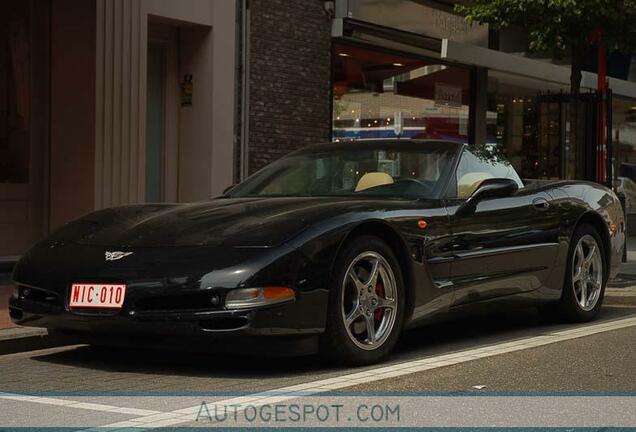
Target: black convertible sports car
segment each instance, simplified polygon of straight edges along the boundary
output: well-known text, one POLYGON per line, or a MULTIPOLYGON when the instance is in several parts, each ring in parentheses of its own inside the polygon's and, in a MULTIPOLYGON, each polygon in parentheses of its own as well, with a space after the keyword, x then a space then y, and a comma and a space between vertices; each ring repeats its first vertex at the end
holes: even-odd
POLYGON ((17 263, 13 276, 17 290, 10 300, 10 315, 16 324, 45 327, 93 344, 169 345, 217 351, 285 352, 306 353, 320 351, 335 361, 359 365, 379 361, 391 351, 402 330, 449 312, 490 305, 505 307, 534 305, 553 310, 566 320, 591 320, 601 308, 605 284, 620 262, 626 232, 620 203, 612 191, 598 184, 569 181, 524 183, 509 163, 492 151, 447 142, 402 140, 322 144, 298 151, 271 164, 214 200, 187 204, 143 204, 100 210, 67 224, 34 247, 17 263))

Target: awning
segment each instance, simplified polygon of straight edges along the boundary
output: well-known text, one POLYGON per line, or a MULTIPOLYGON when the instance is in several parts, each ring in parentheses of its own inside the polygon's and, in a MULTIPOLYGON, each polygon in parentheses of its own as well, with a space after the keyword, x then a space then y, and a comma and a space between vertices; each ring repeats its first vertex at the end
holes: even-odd
MULTIPOLYGON (((566 86, 570 85, 570 68, 553 64, 545 61, 536 60, 513 54, 498 51, 468 44, 460 43, 447 39, 442 39, 440 58, 444 60, 476 66, 524 77, 553 83, 566 86)), ((609 86, 612 90, 614 95, 636 98, 636 83, 629 81, 613 78, 609 78, 609 86)), ((597 83, 597 74, 584 71, 582 74, 581 89, 595 90, 597 83)))
MULTIPOLYGON (((569 88, 570 82, 570 67, 556 65, 547 61, 542 61, 486 48, 470 44, 457 42, 447 39, 438 39, 381 26, 352 19, 335 18, 332 22, 332 37, 345 41, 367 43, 388 49, 402 51, 433 58, 438 58, 446 62, 481 67, 529 79, 542 81, 569 88)), ((629 81, 613 78, 609 78, 609 86, 612 90, 614 95, 632 98, 636 98, 636 83, 629 81)), ((583 71, 582 73, 581 90, 595 90, 597 83, 597 74, 583 71)))

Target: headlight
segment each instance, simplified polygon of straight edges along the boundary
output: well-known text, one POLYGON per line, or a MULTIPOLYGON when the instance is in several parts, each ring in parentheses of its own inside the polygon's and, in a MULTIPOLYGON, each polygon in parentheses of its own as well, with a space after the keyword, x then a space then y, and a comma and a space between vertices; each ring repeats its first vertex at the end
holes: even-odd
POLYGON ((243 309, 276 304, 292 300, 295 298, 295 293, 291 288, 285 287, 266 287, 262 288, 253 288, 235 289, 228 292, 225 299, 225 305, 226 309, 243 309))

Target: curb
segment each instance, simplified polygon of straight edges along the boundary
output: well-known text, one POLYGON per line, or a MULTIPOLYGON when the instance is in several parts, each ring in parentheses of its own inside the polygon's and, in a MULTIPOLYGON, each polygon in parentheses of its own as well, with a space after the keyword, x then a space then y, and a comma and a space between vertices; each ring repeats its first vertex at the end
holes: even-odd
POLYGON ((54 335, 49 335, 46 329, 30 327, 13 327, 15 328, 0 329, 0 355, 11 354, 21 352, 37 350, 61 346, 70 344, 68 340, 60 336, 54 335))
POLYGON ((608 286, 606 289, 605 294, 608 297, 636 297, 636 286, 632 285, 631 286, 619 287, 612 287, 608 286))

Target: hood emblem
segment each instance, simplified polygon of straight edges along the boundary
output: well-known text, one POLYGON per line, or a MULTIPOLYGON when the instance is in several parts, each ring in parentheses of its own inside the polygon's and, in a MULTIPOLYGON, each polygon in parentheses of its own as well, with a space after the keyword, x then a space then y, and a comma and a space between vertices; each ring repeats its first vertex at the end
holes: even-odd
POLYGON ((108 261, 113 261, 121 259, 130 255, 134 253, 132 252, 116 251, 106 251, 105 254, 105 260, 108 261))

